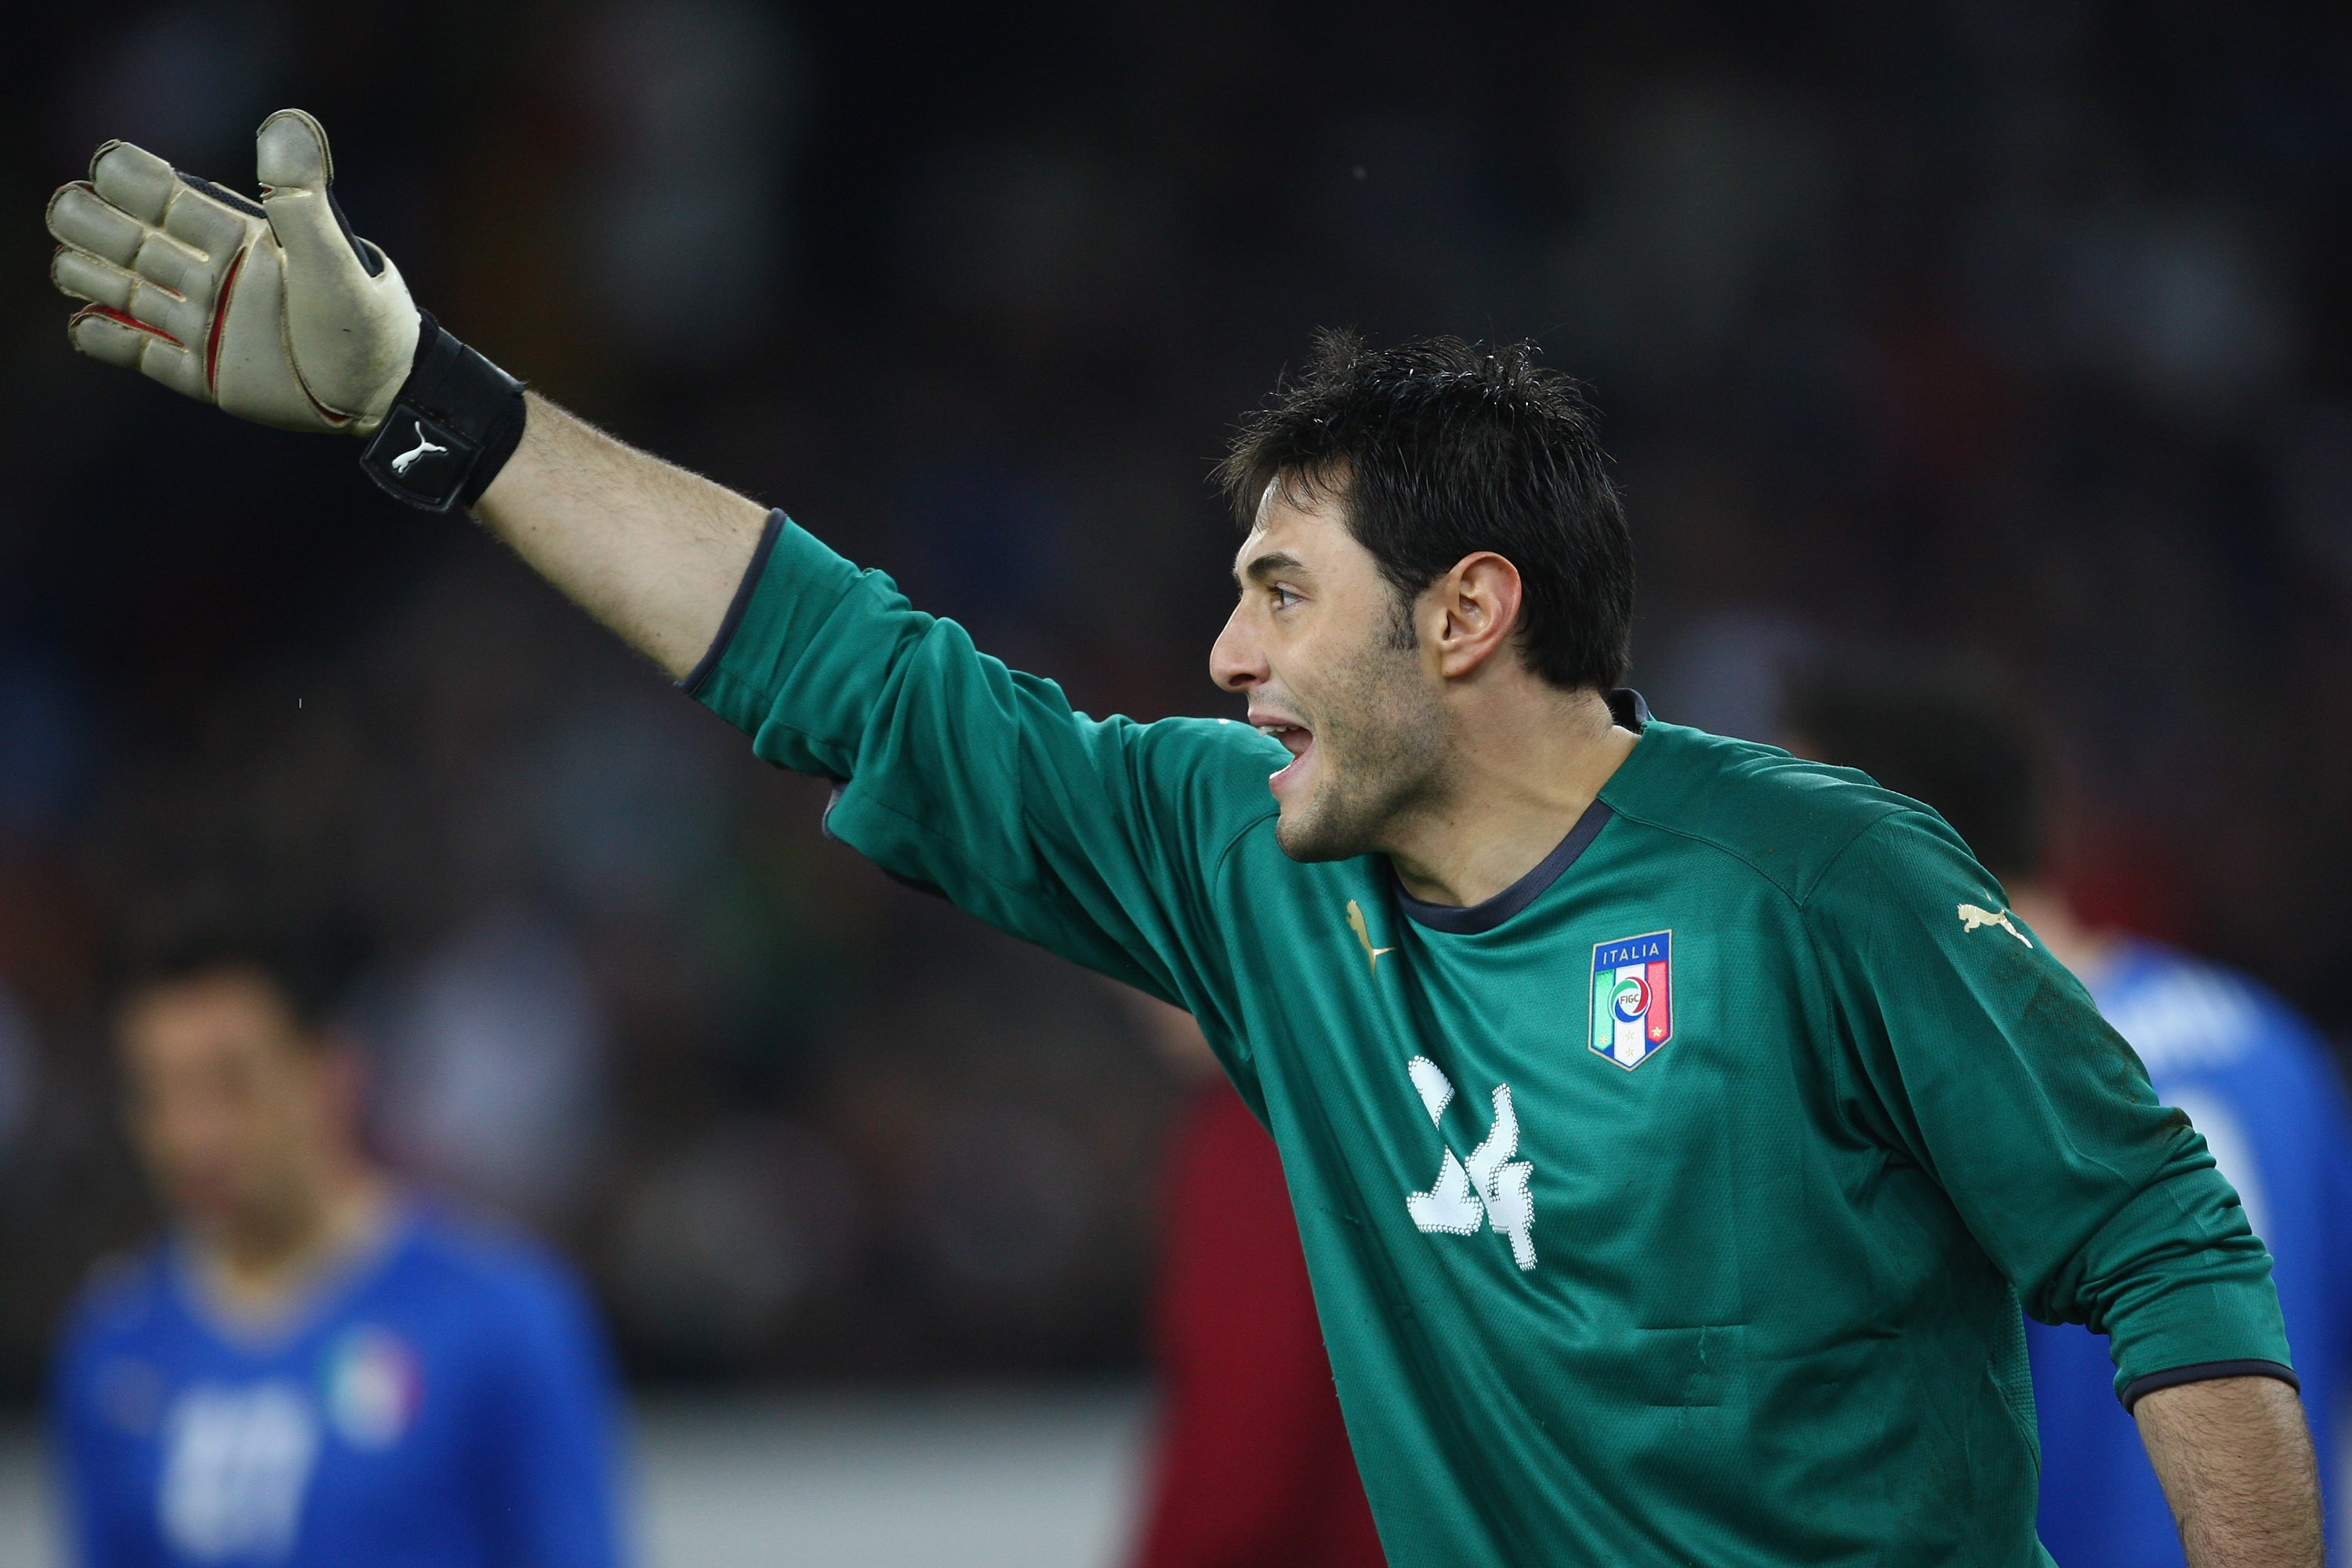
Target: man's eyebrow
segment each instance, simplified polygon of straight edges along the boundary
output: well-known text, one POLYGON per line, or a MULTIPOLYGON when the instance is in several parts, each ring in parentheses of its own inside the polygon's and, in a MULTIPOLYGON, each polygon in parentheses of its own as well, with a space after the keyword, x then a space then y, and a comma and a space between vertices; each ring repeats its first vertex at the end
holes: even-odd
POLYGON ((1260 555, 1250 562, 1246 567, 1235 572, 1236 581, 1261 584, 1275 575, 1285 572, 1303 570, 1303 563, 1296 557, 1286 552, 1277 551, 1260 555))

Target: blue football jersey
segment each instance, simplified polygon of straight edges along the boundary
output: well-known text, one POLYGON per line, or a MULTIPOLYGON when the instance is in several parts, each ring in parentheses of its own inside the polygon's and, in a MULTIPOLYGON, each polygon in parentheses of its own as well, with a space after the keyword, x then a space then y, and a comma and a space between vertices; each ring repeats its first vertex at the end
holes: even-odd
POLYGON ((324 1286, 299 1318, 262 1331, 226 1321, 204 1300, 182 1247, 167 1241, 93 1288, 78 1309, 59 1349, 52 1387, 54 1432, 81 1568, 335 1564, 335 1568, 608 1568, 616 1563, 614 1403, 606 1357, 584 1300, 554 1262, 512 1240, 409 1208, 371 1257, 324 1286))
MULTIPOLYGON (((2091 988, 2101 1011, 2145 1061, 2159 1100, 2186 1111, 2242 1198, 2252 1226, 2271 1249, 2281 1305, 2325 1480, 2336 1478, 2334 1423, 2342 1406, 2352 1342, 2352 1119, 2337 1068, 2325 1044, 2279 999, 2242 976, 2150 943, 2132 942, 2091 988)), ((2106 1342, 2079 1327, 2027 1324, 2043 1461, 2038 1530, 2061 1568, 2156 1568, 2185 1563, 2174 1523, 2133 1421, 2116 1398, 2106 1342)), ((2329 1516, 2352 1500, 2330 1492, 2329 1516)))

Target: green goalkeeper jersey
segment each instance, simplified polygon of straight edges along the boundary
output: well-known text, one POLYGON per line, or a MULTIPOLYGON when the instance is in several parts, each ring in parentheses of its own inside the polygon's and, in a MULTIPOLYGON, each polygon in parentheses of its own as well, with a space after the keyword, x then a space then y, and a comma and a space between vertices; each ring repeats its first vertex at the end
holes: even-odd
POLYGON ((2174 1369, 2288 1361, 2266 1254, 2186 1119, 2157 1103, 2140 1064, 1938 816, 1852 773, 1619 710, 1643 734, 1569 840, 1510 891, 1470 910, 1415 904, 1380 857, 1300 865, 1278 849, 1267 776, 1289 753, 1243 723, 1086 718, 1048 681, 1014 672, 779 518, 693 690, 776 764, 842 781, 826 822, 834 836, 995 925, 1189 1009, 1279 1145, 1348 1426, 1387 1553, 1399 1565, 2046 1563, 2032 1534, 2038 1457, 2020 1309, 2110 1335, 2119 1386, 2174 1369))

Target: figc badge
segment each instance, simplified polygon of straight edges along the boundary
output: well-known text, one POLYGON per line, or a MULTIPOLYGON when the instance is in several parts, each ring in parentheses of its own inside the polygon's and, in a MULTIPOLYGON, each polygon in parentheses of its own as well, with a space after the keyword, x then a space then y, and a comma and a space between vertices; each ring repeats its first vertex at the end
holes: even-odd
POLYGON ((1670 931, 1598 943, 1594 949, 1591 1050, 1631 1071, 1673 1037, 1670 931))

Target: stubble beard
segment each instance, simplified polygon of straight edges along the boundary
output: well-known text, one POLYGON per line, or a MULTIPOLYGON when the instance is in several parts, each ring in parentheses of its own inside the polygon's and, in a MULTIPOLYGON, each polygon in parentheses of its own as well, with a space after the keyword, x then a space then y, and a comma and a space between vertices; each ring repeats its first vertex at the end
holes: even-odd
POLYGON ((1316 788, 1310 797, 1284 808, 1276 824, 1276 844, 1293 861, 1319 862, 1349 858, 1385 848, 1399 817, 1440 795, 1447 744, 1444 712, 1422 681, 1414 654, 1390 642, 1377 646, 1315 705, 1316 788))

